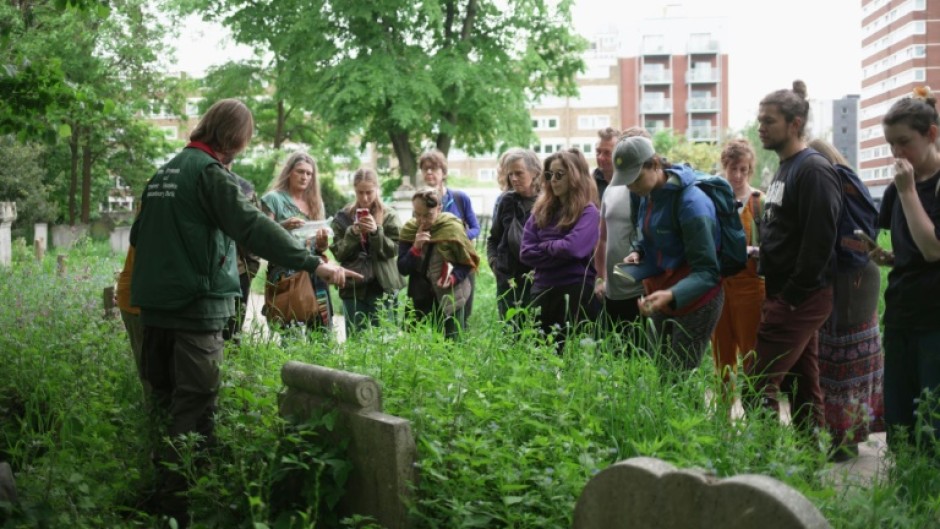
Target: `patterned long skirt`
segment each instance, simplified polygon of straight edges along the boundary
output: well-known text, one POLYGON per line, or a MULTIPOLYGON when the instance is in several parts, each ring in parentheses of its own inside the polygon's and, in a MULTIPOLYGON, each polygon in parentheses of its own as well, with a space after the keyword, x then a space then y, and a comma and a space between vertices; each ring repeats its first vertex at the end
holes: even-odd
POLYGON ((835 445, 854 444, 865 441, 870 433, 884 431, 883 373, 884 359, 880 336, 877 300, 880 290, 880 276, 876 266, 870 263, 870 267, 857 271, 840 274, 835 283, 835 302, 833 315, 819 331, 819 353, 820 385, 825 395, 824 408, 825 420, 835 445))

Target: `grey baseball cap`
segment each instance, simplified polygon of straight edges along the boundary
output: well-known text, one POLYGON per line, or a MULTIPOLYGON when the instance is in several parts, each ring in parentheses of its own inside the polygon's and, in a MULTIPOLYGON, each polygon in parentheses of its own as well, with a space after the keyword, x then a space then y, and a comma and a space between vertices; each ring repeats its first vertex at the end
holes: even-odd
POLYGON ((650 139, 640 136, 635 136, 622 139, 616 146, 613 155, 614 174, 610 185, 629 185, 636 181, 644 164, 655 154, 654 148, 650 139))

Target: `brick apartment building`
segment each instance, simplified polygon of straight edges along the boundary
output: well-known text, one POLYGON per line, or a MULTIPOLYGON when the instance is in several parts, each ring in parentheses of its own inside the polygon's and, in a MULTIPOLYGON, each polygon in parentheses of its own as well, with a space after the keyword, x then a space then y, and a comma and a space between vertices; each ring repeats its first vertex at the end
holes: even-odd
POLYGON ((881 122, 884 115, 894 102, 911 94, 914 87, 925 85, 940 89, 940 2, 933 0, 862 0, 862 91, 859 106, 859 174, 876 197, 880 197, 893 176, 892 167, 894 160, 889 147, 884 140, 881 122))

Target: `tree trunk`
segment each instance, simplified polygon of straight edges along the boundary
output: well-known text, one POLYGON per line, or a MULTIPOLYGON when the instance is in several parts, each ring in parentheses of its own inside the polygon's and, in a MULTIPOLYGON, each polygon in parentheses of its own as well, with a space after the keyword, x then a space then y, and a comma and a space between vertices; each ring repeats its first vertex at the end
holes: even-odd
POLYGON ((82 147, 82 182, 81 197, 82 201, 81 210, 81 222, 87 225, 90 221, 91 195, 92 172, 93 158, 91 148, 87 141, 82 147))
POLYGON ((390 130, 389 134, 399 166, 399 170, 403 184, 416 184, 412 179, 417 171, 415 153, 411 146, 408 132, 390 130))
POLYGON ((80 128, 75 124, 72 128, 72 134, 69 140, 70 160, 69 177, 70 177, 68 197, 68 219, 69 225, 74 226, 76 222, 76 218, 78 214, 77 209, 76 197, 78 190, 79 156, 80 156, 79 145, 80 128))
POLYGON ((275 150, 279 150, 284 140, 284 131, 286 118, 283 100, 279 99, 277 103, 277 112, 276 127, 274 137, 273 146, 275 150))
MULTIPOLYGON (((447 157, 453 141, 452 134, 441 132, 437 136, 435 142, 436 148, 443 153, 445 157, 447 157)), ((442 118, 443 120, 452 126, 456 124, 457 118, 453 112, 448 111, 443 113, 442 118)))

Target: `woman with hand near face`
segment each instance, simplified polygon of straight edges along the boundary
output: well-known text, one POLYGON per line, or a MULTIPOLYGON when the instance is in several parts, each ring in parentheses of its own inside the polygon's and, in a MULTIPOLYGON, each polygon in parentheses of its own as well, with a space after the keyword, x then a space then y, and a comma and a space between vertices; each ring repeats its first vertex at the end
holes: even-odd
POLYGON ((529 272, 533 269, 520 261, 520 252, 524 227, 541 188, 541 164, 536 154, 532 150, 517 149, 508 150, 500 159, 499 170, 501 177, 506 179, 510 187, 499 199, 494 215, 487 241, 487 259, 496 279, 497 306, 500 318, 505 320, 509 307, 525 308, 530 302, 532 281, 529 272))
POLYGON ((594 321, 597 312, 593 302, 593 287, 596 275, 592 262, 593 252, 598 239, 599 212, 596 206, 597 190, 591 175, 584 170, 586 163, 578 152, 562 151, 551 155, 544 161, 543 188, 533 207, 531 215, 525 224, 519 261, 535 270, 531 304, 539 310, 538 316, 542 330, 548 336, 556 327, 561 329, 557 350, 562 351, 565 338, 580 321, 594 321))
POLYGON ((896 448, 905 440, 924 449, 936 441, 936 432, 940 430, 940 417, 937 413, 938 395, 940 390, 940 256, 940 152, 937 145, 940 134, 940 125, 935 98, 927 87, 920 87, 913 97, 897 100, 883 119, 884 136, 896 159, 894 180, 885 192, 879 220, 880 227, 890 229, 893 255, 876 249, 872 258, 881 264, 891 264, 885 298, 883 346, 885 350, 884 385, 885 418, 889 446, 896 448), (927 421, 919 426, 915 419, 919 416, 927 421), (929 400, 925 398, 927 390, 933 393, 929 400), (899 429, 905 430, 907 436, 899 436, 899 429))
POLYGON ((385 207, 381 199, 377 175, 372 169, 361 168, 353 174, 353 185, 355 192, 355 200, 337 213, 332 224, 334 240, 330 250, 344 268, 365 272, 366 281, 351 281, 338 291, 343 304, 347 335, 370 324, 378 324, 379 309, 390 306, 382 300, 389 299, 404 286, 404 281, 397 269, 397 257, 400 223, 394 210, 385 207))
MULTIPOLYGON (((325 216, 319 185, 316 161, 305 152, 295 152, 288 157, 279 175, 271 184, 268 191, 261 199, 263 211, 272 219, 289 232, 303 227, 307 221, 324 220, 325 216)), ((327 284, 318 278, 312 277, 320 309, 320 318, 307 323, 309 327, 330 329, 332 325, 332 308, 327 284)), ((324 259, 328 244, 328 231, 321 229, 307 243, 312 253, 324 259)), ((294 271, 274 263, 268 263, 267 282, 274 286, 281 278, 291 275, 294 271)))
POLYGON ((408 295, 412 300, 416 318, 422 319, 430 315, 443 323, 446 336, 453 339, 465 326, 466 319, 464 308, 471 293, 470 278, 479 265, 479 258, 473 245, 467 237, 462 222, 454 215, 442 211, 441 197, 436 189, 426 188, 414 193, 412 201, 414 217, 405 223, 401 231, 398 254, 398 269, 401 274, 409 277, 408 295))
MULTIPOLYGON (((442 204, 442 212, 450 213, 462 222, 467 238, 473 242, 479 235, 481 229, 468 195, 461 191, 447 187, 447 178, 448 166, 446 157, 440 150, 432 150, 422 154, 419 158, 418 165, 426 186, 437 190, 442 204)), ((469 298, 464 309, 465 318, 469 318, 472 311, 475 283, 475 276, 471 274, 469 283, 470 293, 469 298)))

